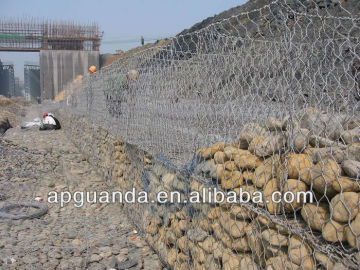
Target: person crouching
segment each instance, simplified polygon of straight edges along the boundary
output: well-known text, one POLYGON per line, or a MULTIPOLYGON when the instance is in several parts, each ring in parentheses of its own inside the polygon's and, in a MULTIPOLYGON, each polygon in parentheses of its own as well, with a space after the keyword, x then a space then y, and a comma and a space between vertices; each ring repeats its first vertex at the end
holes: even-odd
POLYGON ((49 114, 45 112, 43 115, 43 120, 41 125, 39 129, 42 130, 56 130, 61 129, 61 126, 59 121, 51 114, 49 114))

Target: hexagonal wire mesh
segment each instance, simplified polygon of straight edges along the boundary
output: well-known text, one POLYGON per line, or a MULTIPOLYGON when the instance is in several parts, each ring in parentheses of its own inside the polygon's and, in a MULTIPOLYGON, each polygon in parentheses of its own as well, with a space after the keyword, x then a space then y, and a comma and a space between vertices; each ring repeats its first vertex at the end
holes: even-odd
POLYGON ((360 149, 359 87, 360 79, 360 19, 354 16, 342 6, 343 1, 274 1, 262 8, 238 14, 209 25, 200 30, 182 34, 168 40, 165 45, 144 50, 128 57, 123 57, 95 74, 85 77, 79 85, 68 87, 65 109, 72 114, 84 116, 128 143, 128 160, 132 173, 128 173, 125 186, 143 188, 153 195, 160 190, 179 191, 187 200, 192 193, 212 190, 233 191, 239 197, 240 190, 262 194, 264 202, 239 204, 221 203, 207 203, 193 204, 188 201, 175 204, 151 204, 128 206, 129 215, 144 232, 148 241, 171 268, 181 269, 318 269, 359 268, 360 230, 359 197, 360 149), (283 199, 286 192, 291 193, 300 200, 289 203, 283 199), (313 198, 312 202, 304 200, 303 194, 313 198), (279 197, 283 198, 279 203, 273 200, 279 197), (148 162, 142 162, 144 155, 148 162))

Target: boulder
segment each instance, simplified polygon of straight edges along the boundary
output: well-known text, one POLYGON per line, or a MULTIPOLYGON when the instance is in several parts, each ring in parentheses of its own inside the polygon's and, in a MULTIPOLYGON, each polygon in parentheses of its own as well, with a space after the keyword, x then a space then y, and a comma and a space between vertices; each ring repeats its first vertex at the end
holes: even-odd
POLYGON ((217 219, 220 215, 221 211, 220 207, 216 206, 218 207, 210 208, 212 209, 208 212, 207 217, 209 220, 213 220, 217 219))
POLYGON ((299 130, 295 130, 291 135, 292 136, 287 135, 289 143, 288 148, 292 151, 299 153, 303 152, 307 147, 309 143, 309 141, 310 131, 307 129, 297 129, 299 130))
POLYGON ((308 128, 309 124, 308 124, 310 116, 324 114, 324 112, 319 110, 312 107, 308 107, 300 111, 296 114, 295 118, 299 120, 300 126, 302 128, 308 128))
POLYGON ((212 253, 214 257, 215 260, 221 260, 223 255, 224 249, 225 249, 222 243, 218 241, 214 244, 213 248, 213 252, 212 253))
POLYGON ((359 211, 359 194, 354 192, 345 192, 343 193, 338 194, 331 200, 330 205, 330 209, 332 218, 336 221, 341 222, 347 223, 355 218, 359 211))
POLYGON ((212 223, 207 219, 202 219, 199 223, 200 228, 209 233, 213 232, 212 231, 212 223))
POLYGON ((350 130, 348 130, 344 131, 341 135, 342 140, 347 144, 358 143, 360 142, 360 128, 358 127, 355 128, 350 130))
POLYGON ((265 247, 265 258, 268 258, 280 256, 287 256, 287 246, 283 247, 279 247, 270 245, 271 244, 266 244, 265 247))
POLYGON ((289 129, 289 127, 294 128, 293 125, 297 128, 299 128, 299 124, 300 123, 296 122, 291 121, 294 119, 290 118, 290 115, 286 115, 282 120, 282 130, 284 130, 285 131, 289 129))
POLYGON ((263 192, 263 199, 265 203, 266 207, 267 210, 272 214, 276 214, 281 212, 281 203, 275 202, 276 199, 276 201, 279 200, 280 196, 275 194, 273 201, 272 194, 276 191, 280 191, 280 187, 279 182, 276 178, 272 178, 274 179, 269 180, 264 187, 263 192))
POLYGON ((269 136, 265 138, 266 139, 262 141, 255 145, 254 152, 255 155, 259 157, 267 157, 271 155, 278 154, 284 147, 286 143, 286 139, 285 138, 282 134, 278 134, 278 135, 269 136))
POLYGON ((341 119, 341 123, 343 127, 344 130, 351 130, 357 128, 355 127, 360 127, 360 119, 354 115, 341 115, 339 118, 341 119))
POLYGON ((268 130, 273 131, 281 131, 283 127, 283 125, 282 121, 276 119, 272 117, 269 117, 266 122, 265 125, 268 130))
POLYGON ((340 177, 333 182, 332 183, 332 187, 335 191, 339 193, 342 192, 359 192, 360 190, 360 183, 351 179, 344 177, 340 177))
POLYGON ((205 270, 205 268, 204 264, 200 263, 196 261, 195 260, 193 267, 192 265, 193 269, 198 270, 205 270))
POLYGON ((244 178, 245 181, 251 181, 253 183, 255 178, 254 173, 255 172, 251 171, 246 170, 242 172, 242 174, 244 178))
POLYGON ((227 161, 229 160, 225 154, 224 152, 220 151, 219 151, 215 153, 214 156, 214 160, 216 164, 223 164, 227 161))
POLYGON ((225 142, 219 142, 207 148, 201 148, 197 151, 196 156, 197 154, 198 159, 203 160, 201 159, 207 160, 213 158, 216 152, 217 153, 219 151, 224 151, 225 146, 225 142))
POLYGON ((320 162, 313 167, 310 172, 312 181, 312 183, 314 190, 321 194, 325 194, 329 197, 333 197, 336 193, 336 192, 333 188, 332 183, 337 180, 340 176, 342 171, 340 166, 332 159, 327 159, 326 161, 322 162, 320 162))
POLYGON ((214 237, 210 236, 208 236, 204 241, 199 243, 198 245, 206 252, 209 253, 213 253, 214 248, 216 241, 216 239, 214 237))
POLYGON ((338 147, 342 149, 346 149, 345 145, 341 144, 330 139, 326 137, 323 137, 312 135, 309 138, 309 144, 313 147, 317 148, 334 147, 338 147))
POLYGON ((274 223, 268 218, 264 216, 259 215, 258 217, 257 215, 256 222, 257 220, 259 224, 263 227, 275 229, 276 228, 276 224, 274 223))
POLYGON ((342 164, 342 168, 346 174, 348 176, 355 179, 359 179, 360 177, 360 163, 359 161, 351 160, 344 160, 342 164))
POLYGON ((353 143, 355 144, 351 144, 348 149, 348 158, 352 160, 360 161, 360 143, 353 143))
POLYGON ((279 256, 269 258, 266 262, 266 270, 300 270, 300 267, 297 265, 291 262, 287 256, 281 255, 279 256))
POLYGON ((222 242, 227 248, 232 249, 232 239, 223 229, 218 222, 214 222, 213 225, 213 227, 214 235, 217 240, 222 242))
POLYGON ((190 190, 192 191, 196 191, 200 193, 201 193, 203 188, 204 188, 204 185, 195 179, 193 177, 190 182, 190 190))
POLYGON ((179 221, 176 219, 174 219, 171 224, 170 230, 175 234, 177 238, 182 237, 183 235, 183 229, 182 231, 179 225, 179 221))
POLYGON ((256 187, 262 188, 269 180, 275 176, 276 172, 276 163, 280 161, 276 160, 280 156, 276 155, 273 157, 271 157, 265 160, 260 166, 255 169, 254 176, 254 183, 256 187))
POLYGON ((173 267, 175 264, 177 257, 178 254, 176 249, 174 248, 172 248, 168 250, 166 257, 166 261, 169 265, 173 267))
POLYGON ((340 262, 336 262, 334 265, 333 269, 340 270, 348 270, 348 267, 344 265, 344 264, 340 262))
POLYGON ((248 149, 251 153, 254 153, 255 152, 255 148, 259 145, 264 141, 265 141, 266 137, 264 136, 255 136, 250 143, 248 149))
POLYGON ((305 122, 305 123, 304 127, 311 131, 311 133, 315 135, 316 136, 327 137, 332 140, 336 140, 340 138, 342 131, 343 133, 343 128, 341 124, 341 120, 338 118, 331 115, 318 113, 314 113, 316 114, 311 114, 305 122))
POLYGON ((187 235, 190 240, 196 242, 201 242, 205 240, 207 238, 208 234, 207 232, 198 227, 194 229, 190 229, 187 231, 187 235))
MULTIPOLYGON (((221 265, 219 260, 216 260, 212 254, 209 254, 208 256, 207 254, 204 265, 205 269, 214 270, 221 270, 221 265)), ((188 270, 188 267, 187 268, 188 270)))
POLYGON ((265 136, 269 134, 269 131, 265 128, 256 123, 248 123, 243 126, 243 127, 239 133, 238 137, 239 143, 239 148, 244 149, 248 149, 250 143, 253 139, 254 137, 259 136, 265 136))
POLYGON ((197 156, 200 160, 202 159, 207 160, 212 158, 215 153, 212 152, 212 148, 200 148, 197 152, 197 156))
POLYGON ((218 142, 216 143, 211 146, 212 154, 213 156, 216 152, 221 151, 223 152, 226 145, 226 143, 224 142, 218 142))
POLYGON ((320 263, 325 269, 332 270, 334 269, 334 261, 329 258, 328 254, 323 253, 318 251, 315 251, 314 254, 316 261, 320 263))
POLYGON ((261 232, 256 220, 255 220, 245 227, 246 236, 248 241, 249 246, 251 250, 252 256, 255 262, 256 262, 261 265, 259 266, 263 266, 265 265, 264 256, 265 250, 264 252, 264 247, 261 236, 261 232))
POLYGON ((240 149, 234 146, 226 146, 224 149, 224 151, 225 155, 228 160, 233 161, 235 156, 239 154, 239 151, 240 149))
POLYGON ((312 158, 313 162, 316 164, 321 161, 324 161, 330 158, 334 160, 338 163, 341 164, 344 160, 346 156, 346 152, 342 149, 339 147, 326 147, 324 148, 311 148, 306 150, 305 153, 309 154, 312 158))
POLYGON ((172 185, 174 181, 174 179, 176 176, 175 174, 171 173, 167 173, 165 174, 164 174, 161 180, 161 182, 163 186, 166 190, 172 190, 172 185))
POLYGON ((244 180, 244 179, 241 172, 237 171, 234 171, 227 173, 229 171, 226 171, 221 179, 221 188, 228 190, 228 189, 232 189, 240 187, 243 184, 244 180))
POLYGON ((326 224, 322 231, 322 235, 325 240, 331 242, 342 242, 346 240, 345 234, 345 230, 346 226, 335 221, 331 220, 330 221, 326 223, 326 224))
POLYGON ((219 218, 220 223, 222 228, 232 237, 234 238, 238 238, 244 236, 245 234, 245 228, 248 224, 248 222, 243 220, 236 220, 231 218, 229 214, 230 213, 226 213, 222 212, 219 218))
POLYGON ((10 123, 8 118, 3 118, 1 119, 0 120, 0 136, 4 134, 8 129, 12 128, 11 124, 10 123))
POLYGON ((283 235, 279 233, 273 229, 267 229, 262 232, 262 239, 263 239, 268 242, 271 246, 281 247, 286 246, 288 246, 288 237, 283 235))
MULTIPOLYGON (((296 211, 302 207, 303 205, 303 201, 299 201, 298 202, 297 197, 301 197, 297 195, 301 192, 306 192, 308 188, 306 184, 300 180, 292 179, 288 179, 285 183, 284 187, 283 188, 283 195, 284 197, 286 192, 292 192, 290 193, 294 195, 294 202, 290 203, 283 202, 284 208, 286 212, 292 212, 296 211)), ((301 198, 305 199, 304 197, 301 198)))
POLYGON ((226 171, 224 164, 215 164, 215 162, 214 161, 215 166, 211 168, 210 175, 213 179, 221 180, 223 178, 226 171))
POLYGON ((156 235, 154 234, 158 233, 159 229, 157 222, 155 222, 155 219, 152 219, 149 224, 150 225, 146 226, 146 232, 152 235, 156 235))
POLYGON ((186 270, 188 268, 186 268, 188 261, 188 255, 181 252, 179 253, 178 254, 177 259, 177 263, 180 263, 180 268, 174 267, 177 269, 182 269, 186 270))
POLYGON ((197 245, 196 246, 193 242, 189 241, 189 250, 194 260, 195 261, 201 264, 202 263, 204 263, 206 258, 206 254, 204 250, 197 245))
POLYGON ((246 236, 238 238, 237 238, 232 241, 232 249, 238 252, 245 252, 250 251, 250 247, 248 243, 247 238, 246 236))
POLYGON ((306 154, 300 154, 290 153, 288 159, 287 165, 288 171, 288 178, 294 179, 298 179, 299 177, 307 179, 308 177, 309 171, 310 169, 313 165, 311 158, 306 154))
POLYGON ((296 236, 291 236, 289 241, 288 252, 289 257, 291 262, 301 267, 301 269, 312 270, 316 269, 315 268, 315 262, 313 258, 313 252, 309 245, 298 237, 296 236))
POLYGON ((224 165, 225 165, 225 169, 228 171, 233 171, 238 170, 238 168, 235 162, 233 161, 226 161, 224 165))
POLYGON ((256 270, 260 269, 256 263, 254 261, 251 256, 247 255, 245 255, 242 259, 240 263, 240 265, 239 269, 256 270))
POLYGON ((229 210, 229 212, 231 217, 238 220, 246 220, 253 219, 256 215, 256 214, 245 207, 240 205, 232 204, 229 210))
POLYGON ((188 268, 188 262, 178 262, 178 260, 175 264, 174 269, 179 270, 187 270, 188 268))
POLYGON ((244 152, 244 153, 236 155, 234 158, 234 161, 238 168, 242 170, 243 169, 254 169, 258 167, 262 164, 262 160, 249 152, 244 152))
POLYGON ((182 252, 187 253, 188 249, 188 244, 187 237, 185 236, 181 236, 183 237, 178 238, 176 244, 176 245, 182 252))
POLYGON ((235 254, 230 250, 225 250, 223 256, 222 260, 223 264, 223 270, 231 270, 240 269, 240 263, 243 257, 240 255, 235 254))
POLYGON ((356 217, 345 230, 346 239, 350 246, 359 250, 360 250, 360 217, 359 213, 356 217))
MULTIPOLYGON (((243 200, 247 200, 248 198, 248 194, 250 195, 250 200, 254 200, 254 199, 256 196, 258 200, 260 193, 261 195, 261 190, 257 189, 255 186, 247 184, 244 184, 234 190, 239 199, 241 197, 243 200), (242 190, 242 194, 240 194, 240 189, 242 190), (245 193, 246 191, 247 193, 245 193)), ((264 205, 264 203, 258 202, 257 205, 263 207, 264 205)))
POLYGON ((177 239, 175 234, 173 234, 175 233, 169 230, 166 230, 165 235, 165 240, 167 245, 173 245, 175 244, 177 239))
POLYGON ((319 205, 308 203, 301 209, 301 215, 302 217, 308 225, 309 226, 313 229, 318 231, 322 231, 323 228, 328 221, 329 221, 330 215, 327 205, 321 204, 319 205))

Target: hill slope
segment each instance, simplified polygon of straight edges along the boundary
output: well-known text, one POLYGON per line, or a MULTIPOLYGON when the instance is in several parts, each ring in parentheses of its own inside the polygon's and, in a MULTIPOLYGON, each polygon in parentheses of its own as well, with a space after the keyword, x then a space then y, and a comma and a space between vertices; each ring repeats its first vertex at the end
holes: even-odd
MULTIPOLYGON (((337 16, 349 16, 351 11, 351 15, 355 15, 360 16, 360 1, 356 0, 339 0, 344 2, 340 6, 338 0, 286 0, 286 5, 287 5, 294 10, 300 12, 317 13, 317 11, 321 15, 328 13, 337 16)), ((281 5, 279 0, 277 4, 270 4, 276 1, 272 0, 251 0, 246 3, 240 6, 232 8, 212 17, 209 17, 202 21, 192 26, 191 28, 183 30, 179 35, 188 34, 202 29, 212 24, 239 14, 241 13, 248 12, 258 9, 260 9, 267 5, 271 5, 274 10, 281 5)), ((261 18, 257 18, 256 21, 261 18)))

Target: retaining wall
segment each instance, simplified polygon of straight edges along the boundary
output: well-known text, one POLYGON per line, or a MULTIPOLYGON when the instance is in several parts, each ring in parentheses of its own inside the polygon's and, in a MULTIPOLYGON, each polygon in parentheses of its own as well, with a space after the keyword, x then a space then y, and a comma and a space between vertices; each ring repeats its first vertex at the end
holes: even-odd
MULTIPOLYGON (((357 119, 345 119, 341 127, 345 129, 341 135, 338 129, 333 129, 333 136, 345 138, 345 142, 329 145, 335 142, 321 140, 321 134, 315 135, 305 129, 300 129, 298 135, 291 141, 279 135, 287 132, 286 119, 282 122, 269 118, 266 131, 258 124, 250 124, 244 127, 237 142, 229 143, 221 142, 199 150, 196 157, 181 171, 177 170, 164 160, 160 160, 112 135, 104 129, 94 125, 85 118, 67 114, 61 111, 59 115, 64 127, 73 141, 93 166, 101 171, 104 180, 115 189, 126 190, 136 189, 149 192, 149 201, 155 200, 154 195, 161 190, 167 191, 178 190, 184 197, 192 191, 217 187, 227 191, 240 187, 248 191, 260 190, 267 198, 272 191, 290 191, 296 192, 311 189, 317 198, 314 203, 287 204, 267 202, 255 206, 251 204, 233 205, 225 203, 219 204, 191 204, 187 203, 169 204, 150 203, 146 204, 125 204, 123 209, 170 269, 349 269, 356 269, 359 258, 359 237, 358 233, 360 216, 358 212, 359 193, 360 189, 358 183, 349 175, 348 168, 344 161, 352 159, 353 165, 359 161, 358 148, 358 138, 351 135, 351 130, 358 127, 357 119), (292 151, 279 151, 285 147, 292 151)), ((307 117, 311 118, 313 113, 326 118, 321 112, 308 111, 307 117)))

